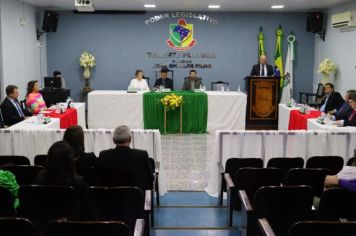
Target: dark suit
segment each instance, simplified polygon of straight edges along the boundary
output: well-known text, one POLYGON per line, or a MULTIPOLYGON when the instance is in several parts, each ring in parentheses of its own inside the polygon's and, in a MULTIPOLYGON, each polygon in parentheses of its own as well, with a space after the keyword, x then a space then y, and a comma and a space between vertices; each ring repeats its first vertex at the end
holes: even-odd
MULTIPOLYGON (((258 64, 253 66, 250 74, 252 76, 263 76, 261 75, 260 74, 260 70, 261 72, 260 65, 261 64, 258 64)), ((273 76, 274 72, 273 66, 267 64, 265 65, 267 69, 267 75, 264 76, 273 76)))
POLYGON ((89 153, 88 153, 82 152, 79 157, 75 160, 75 164, 76 168, 88 168, 92 167, 96 168, 96 165, 97 159, 94 153, 93 152, 89 153))
MULTIPOLYGON (((18 112, 18 111, 12 102, 6 97, 2 103, 1 104, 1 109, 5 125, 11 126, 25 119, 23 118, 25 117, 21 117, 18 112)), ((21 107, 20 103, 16 100, 14 101, 17 102, 24 116, 31 116, 31 113, 21 107)))
POLYGON ((193 89, 191 87, 191 81, 189 77, 185 77, 184 80, 184 82, 182 90, 187 90, 199 89, 202 84, 203 86, 202 82, 202 78, 196 78, 195 80, 195 84, 193 89))
POLYGON ((162 85, 164 85, 164 88, 171 88, 169 89, 173 90, 173 80, 168 78, 166 78, 165 81, 163 81, 164 79, 160 78, 156 80, 154 86, 154 87, 158 87, 157 88, 162 85), (164 83, 165 82, 165 85, 164 83))
POLYGON ((337 120, 348 119, 351 114, 353 109, 351 107, 346 101, 343 105, 341 105, 337 112, 336 111, 335 118, 337 120))
POLYGON ((1 108, 0 111, 0 128, 4 128, 4 124, 5 126, 3 118, 1 111, 1 108))
POLYGON ((356 114, 352 116, 352 111, 351 114, 347 119, 344 119, 344 124, 342 125, 347 126, 356 126, 356 114), (351 115, 352 117, 352 118, 350 121, 349 118, 351 115))
POLYGON ((150 183, 153 183, 154 179, 152 167, 150 163, 149 157, 147 151, 136 149, 132 149, 129 147, 116 147, 115 149, 111 149, 105 150, 100 152, 99 157, 97 161, 97 166, 99 170, 105 171, 105 169, 124 168, 141 168, 147 170, 147 177, 150 181, 150 183))
POLYGON ((328 100, 327 97, 324 97, 321 102, 321 107, 326 103, 325 107, 324 112, 327 113, 334 110, 334 109, 338 110, 345 102, 340 93, 336 92, 332 92, 328 97, 328 100), (327 98, 327 103, 326 101, 327 98))

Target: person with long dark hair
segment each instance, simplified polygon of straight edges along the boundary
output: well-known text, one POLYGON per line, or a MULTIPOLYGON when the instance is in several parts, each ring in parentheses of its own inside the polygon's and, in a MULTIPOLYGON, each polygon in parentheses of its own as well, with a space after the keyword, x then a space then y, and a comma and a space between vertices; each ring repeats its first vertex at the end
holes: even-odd
POLYGON ((64 134, 63 140, 67 142, 71 147, 74 153, 74 159, 76 168, 96 167, 96 161, 97 159, 94 153, 86 153, 85 151, 84 138, 84 134, 83 130, 81 126, 72 126, 68 128, 67 128, 64 134))
POLYGON ((42 94, 38 91, 40 91, 40 87, 38 81, 36 80, 32 80, 34 81, 29 81, 27 85, 26 105, 26 106, 29 112, 30 112, 33 114, 37 114, 41 111, 47 108, 44 100, 43 99, 42 94))

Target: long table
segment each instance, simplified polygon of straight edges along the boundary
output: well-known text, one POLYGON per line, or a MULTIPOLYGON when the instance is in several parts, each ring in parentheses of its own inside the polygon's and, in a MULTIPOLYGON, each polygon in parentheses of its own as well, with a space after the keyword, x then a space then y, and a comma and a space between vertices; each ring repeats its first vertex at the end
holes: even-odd
POLYGON ((344 164, 349 158, 353 156, 353 152, 356 142, 356 131, 345 130, 345 132, 336 132, 325 130, 307 131, 303 130, 293 131, 237 131, 216 131, 214 147, 209 168, 210 172, 208 186, 206 190, 209 195, 216 196, 220 188, 221 178, 219 172, 217 163, 221 162, 225 168, 226 160, 233 157, 244 158, 258 157, 263 159, 265 167, 270 159, 274 157, 301 157, 306 161, 310 156, 331 155, 337 155, 344 158, 344 164))
POLYGON ((321 124, 317 122, 317 119, 308 119, 307 124, 307 125, 308 130, 327 130, 332 131, 349 132, 356 132, 356 127, 348 126, 344 127, 340 127, 335 125, 329 124, 321 124))
MULTIPOLYGON (((116 126, 125 124, 134 129, 144 129, 143 112, 143 92, 133 93, 128 93, 125 91, 101 91, 97 90, 88 94, 88 128, 115 128, 116 126)), ((247 97, 245 93, 232 92, 207 91, 208 103, 207 132, 214 132, 219 129, 245 130, 246 105, 247 97)))

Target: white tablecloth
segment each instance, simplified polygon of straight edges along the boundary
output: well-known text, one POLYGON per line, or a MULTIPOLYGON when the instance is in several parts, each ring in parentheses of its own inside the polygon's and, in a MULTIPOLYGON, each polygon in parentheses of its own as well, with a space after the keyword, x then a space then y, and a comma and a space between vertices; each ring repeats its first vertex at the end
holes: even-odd
POLYGON ((50 118, 50 123, 46 124, 38 124, 37 122, 37 118, 36 116, 32 116, 18 123, 7 128, 9 130, 25 130, 23 129, 30 130, 49 129, 59 129, 60 127, 60 119, 58 118, 50 118))
POLYGON ((289 123, 290 111, 292 110, 296 110, 300 108, 296 107, 287 107, 286 104, 284 104, 280 103, 279 105, 278 126, 278 130, 288 130, 289 123))
POLYGON ((220 186, 221 178, 218 169, 217 164, 220 160, 225 168, 226 159, 234 157, 241 158, 258 157, 263 159, 265 167, 269 159, 276 157, 301 157, 306 161, 308 157, 319 155, 337 155, 343 157, 345 162, 353 155, 353 151, 356 147, 356 131, 352 132, 336 132, 323 130, 317 131, 307 131, 302 130, 298 131, 216 131, 215 143, 210 165, 210 175, 208 185, 206 189, 207 193, 213 196, 217 196, 220 186))
POLYGON ((323 130, 338 131, 351 132, 356 131, 356 127, 349 126, 345 127, 340 127, 335 125, 327 124, 322 124, 318 123, 316 118, 312 119, 308 119, 307 124, 307 129, 310 130, 323 130))
MULTIPOLYGON (((22 155, 28 157, 33 165, 34 161, 34 156, 40 154, 46 154, 50 146, 57 141, 62 140, 65 130, 55 129, 26 129, 20 130, 4 129, 0 129, 0 155, 22 155)), ((165 171, 162 157, 160 132, 157 130, 132 130, 132 141, 131 146, 134 148, 146 150, 150 157, 161 163, 160 166, 159 182, 160 194, 163 195, 167 192, 165 177, 165 171)), ((85 138, 85 144, 86 152, 94 152, 98 157, 100 151, 114 147, 112 139, 112 134, 113 130, 107 130, 103 129, 93 130, 84 130, 85 138)))
MULTIPOLYGON (((125 124, 132 128, 139 129, 143 129, 144 125, 143 120, 143 93, 128 93, 125 91, 94 91, 88 94, 88 124, 89 128, 115 128, 116 126, 125 124)), ((245 130, 245 125, 246 105, 247 97, 245 94, 236 92, 226 92, 208 91, 208 113, 207 132, 214 132, 218 129, 238 129, 245 130)))

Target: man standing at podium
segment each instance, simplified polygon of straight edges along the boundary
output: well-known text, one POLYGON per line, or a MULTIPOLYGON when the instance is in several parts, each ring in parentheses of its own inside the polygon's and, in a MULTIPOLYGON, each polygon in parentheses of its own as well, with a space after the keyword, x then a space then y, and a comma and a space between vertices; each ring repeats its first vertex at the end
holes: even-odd
POLYGON ((267 58, 265 55, 261 55, 259 59, 259 64, 257 64, 252 67, 251 76, 273 76, 274 73, 273 66, 267 64, 267 58))

